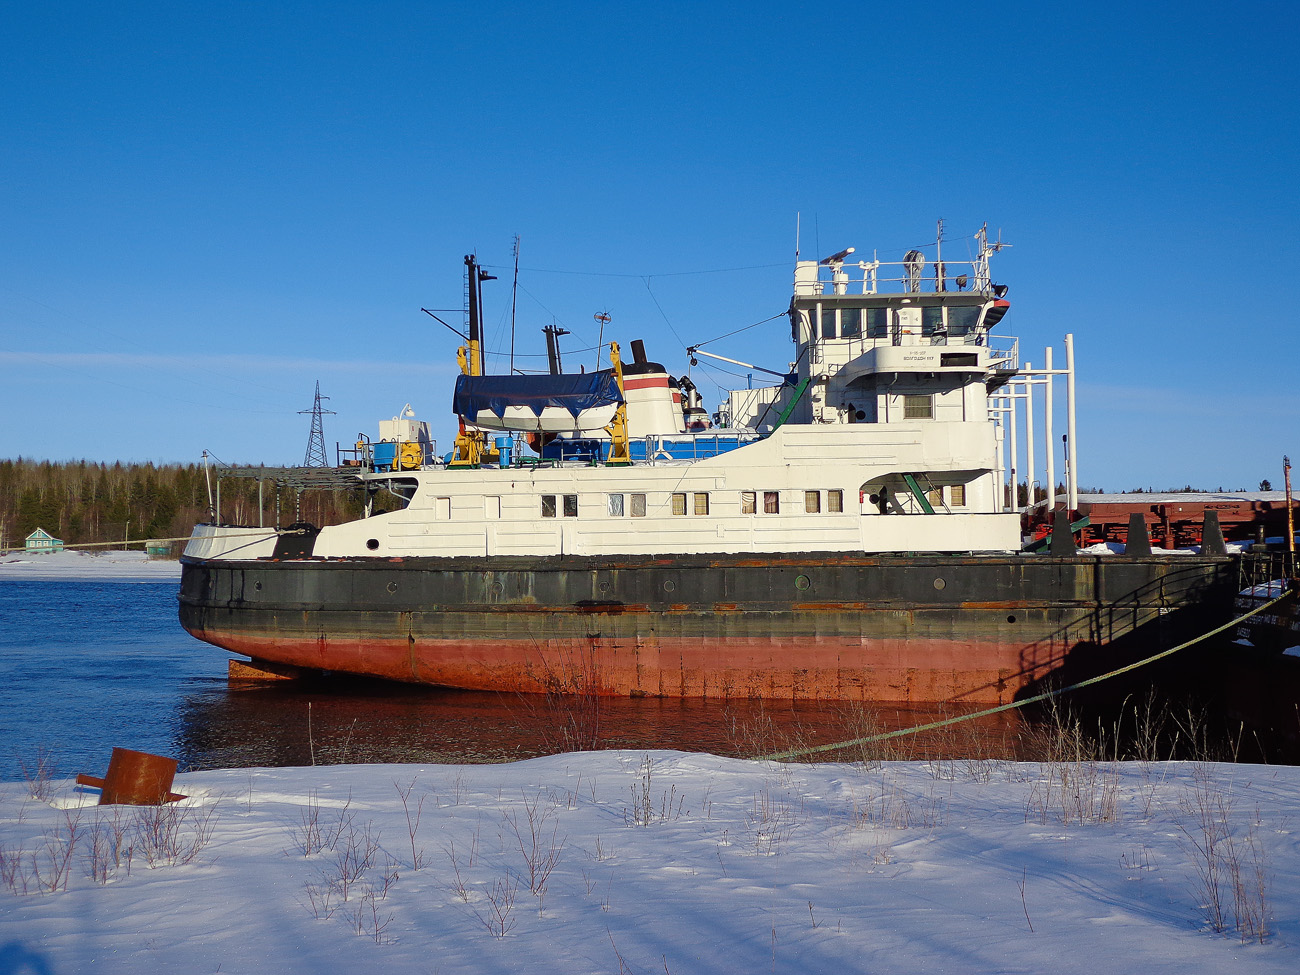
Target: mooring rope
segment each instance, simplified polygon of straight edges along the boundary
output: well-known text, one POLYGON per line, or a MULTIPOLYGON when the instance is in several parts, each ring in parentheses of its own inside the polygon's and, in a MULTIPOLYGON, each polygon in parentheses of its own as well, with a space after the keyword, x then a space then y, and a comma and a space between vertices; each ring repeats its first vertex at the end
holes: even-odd
POLYGON ((757 760, 779 761, 812 754, 834 751, 858 745, 868 744, 946 727, 960 723, 1020 708, 1098 683, 1138 669, 1203 641, 1224 631, 1294 595, 1289 589, 1277 597, 1218 627, 1179 645, 1116 669, 1066 686, 1054 689, 1020 700, 960 716, 938 720, 919 725, 840 742, 800 748, 759 756, 757 760))
MULTIPOLYGON (((305 534, 305 529, 259 528, 224 532, 218 536, 202 536, 193 534, 186 536, 168 538, 127 539, 107 542, 64 544, 60 550, 95 548, 95 547, 119 547, 188 541, 198 538, 211 537, 227 538, 248 535, 256 535, 266 537, 281 535, 305 534)), ((0 555, 15 553, 46 554, 56 550, 30 550, 25 547, 0 548, 0 555)))

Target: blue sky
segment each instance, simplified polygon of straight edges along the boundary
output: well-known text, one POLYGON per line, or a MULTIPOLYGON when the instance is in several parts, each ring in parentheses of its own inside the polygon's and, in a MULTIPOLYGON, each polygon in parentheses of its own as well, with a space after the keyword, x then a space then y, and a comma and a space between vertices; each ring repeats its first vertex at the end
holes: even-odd
MULTIPOLYGON (((1297 313, 1289 292, 1299 263, 1294 4, 1058 7, 1024 4, 694 5, 348 3, 0 4, 0 388, 0 458, 192 461, 206 448, 228 462, 300 463, 315 380, 330 398, 325 437, 347 444, 410 402, 448 447, 456 338, 419 310, 461 308, 464 253, 504 268, 522 236, 518 348, 542 353, 541 327, 554 321, 571 330, 570 349, 595 344, 594 313, 609 310, 615 339, 644 338, 653 357, 681 374, 689 345, 782 312, 789 298, 797 213, 805 257, 852 246, 890 261, 933 238, 937 217, 955 239, 987 223, 1013 245, 994 264, 1013 306, 999 331, 1019 336, 1026 359, 1073 331, 1079 364, 1080 482, 1109 488, 1278 484, 1283 453, 1300 454, 1297 313)), ((781 319, 710 348, 777 369, 790 359, 788 326, 781 319)), ((490 346, 508 349, 509 275, 485 285, 490 346)))

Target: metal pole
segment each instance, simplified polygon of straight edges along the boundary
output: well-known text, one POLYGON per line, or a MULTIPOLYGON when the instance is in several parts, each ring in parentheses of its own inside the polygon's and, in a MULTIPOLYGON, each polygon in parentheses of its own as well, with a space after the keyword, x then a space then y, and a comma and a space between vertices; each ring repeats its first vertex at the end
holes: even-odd
POLYGON ((1018 445, 1017 430, 1018 424, 1017 395, 1010 385, 1008 422, 1010 462, 1009 466, 1010 484, 1010 510, 1014 511, 1018 509, 1018 445))
POLYGON ((1285 497, 1287 509, 1287 540, 1288 562, 1293 564, 1295 550, 1294 543, 1295 534, 1294 517, 1292 503, 1292 494, 1290 474, 1291 468, 1289 456, 1284 456, 1284 475, 1285 497))
POLYGON ((1055 467, 1054 410, 1053 369, 1053 350, 1050 346, 1045 349, 1045 426, 1047 497, 1048 501, 1047 508, 1049 512, 1055 510, 1055 494, 1056 488, 1055 467))
POLYGON ((1026 361, 1025 370, 1027 375, 1025 384, 1026 406, 1026 462, 1027 506, 1031 509, 1035 503, 1034 488, 1036 471, 1035 466, 1034 435, 1034 411, 1033 390, 1035 382, 1032 376, 1032 364, 1026 361))
POLYGON ((209 517, 212 523, 216 523, 216 516, 213 501, 213 497, 209 459, 208 451, 204 450, 203 455, 205 478, 209 504, 209 517))
POLYGON ((1069 456, 1067 470, 1069 479, 1067 486, 1069 508, 1071 512, 1077 510, 1078 504, 1077 440, 1076 429, 1076 403, 1074 354, 1072 333, 1067 333, 1064 338, 1065 342, 1067 378, 1067 416, 1069 456))
POLYGON ((993 446, 996 450, 993 461, 997 466, 997 491, 996 506, 992 511, 1006 511, 1006 449, 1005 445, 1006 433, 1006 424, 1005 413, 997 403, 1002 397, 998 395, 991 405, 993 413, 997 414, 997 424, 993 434, 993 446))

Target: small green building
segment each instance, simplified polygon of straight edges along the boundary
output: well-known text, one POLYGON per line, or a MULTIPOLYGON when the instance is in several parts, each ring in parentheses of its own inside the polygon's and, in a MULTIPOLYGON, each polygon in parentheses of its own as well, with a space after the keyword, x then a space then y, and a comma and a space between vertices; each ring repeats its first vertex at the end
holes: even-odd
POLYGON ((25 545, 25 552, 36 554, 62 551, 64 547, 63 541, 52 536, 43 529, 39 527, 26 538, 25 545))

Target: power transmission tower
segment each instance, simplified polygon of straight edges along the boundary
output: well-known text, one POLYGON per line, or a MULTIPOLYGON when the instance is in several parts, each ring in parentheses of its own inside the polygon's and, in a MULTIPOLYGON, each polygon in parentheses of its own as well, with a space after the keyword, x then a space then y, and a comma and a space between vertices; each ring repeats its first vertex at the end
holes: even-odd
POLYGON ((311 410, 299 411, 300 415, 309 413, 313 416, 310 435, 303 466, 308 467, 326 467, 330 466, 326 456, 322 418, 324 414, 335 415, 335 411, 326 410, 322 408, 322 400, 326 400, 330 397, 322 397, 320 391, 319 380, 317 380, 315 390, 315 397, 313 406, 311 410))

